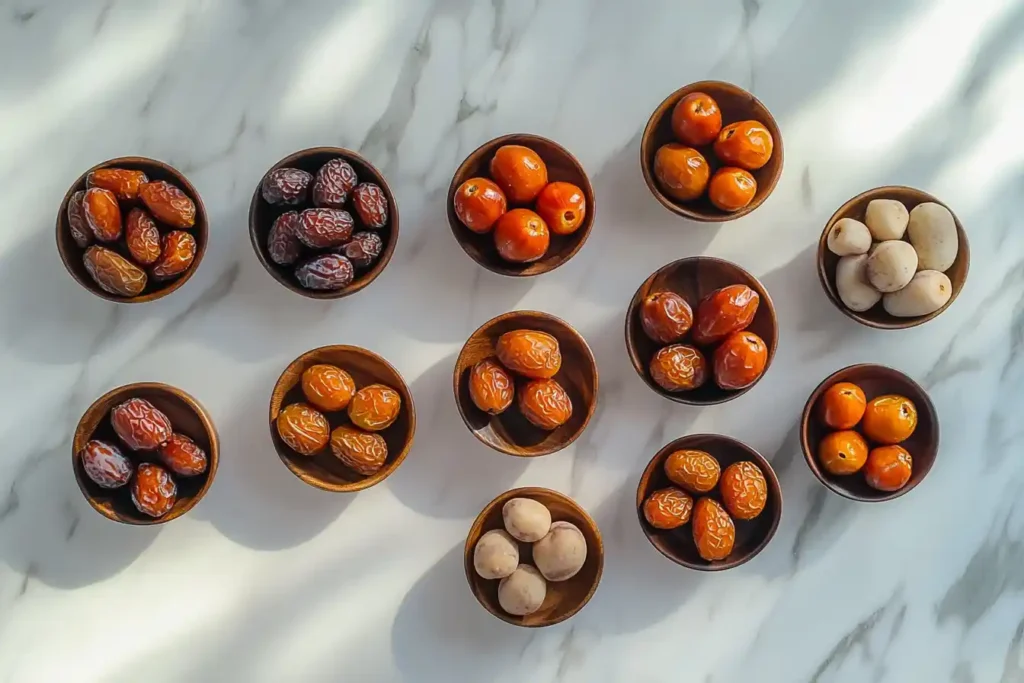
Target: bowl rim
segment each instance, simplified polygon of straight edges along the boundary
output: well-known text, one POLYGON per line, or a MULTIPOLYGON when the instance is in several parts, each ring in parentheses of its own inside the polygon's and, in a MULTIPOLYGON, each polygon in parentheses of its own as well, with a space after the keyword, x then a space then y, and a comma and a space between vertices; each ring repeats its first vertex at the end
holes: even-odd
POLYGON ((524 458, 535 458, 553 454, 570 446, 584 433, 595 413, 599 397, 599 373, 596 360, 592 350, 581 333, 565 320, 552 314, 541 311, 525 309, 519 309, 500 314, 486 321, 469 335, 457 354, 453 370, 453 391, 456 407, 465 426, 476 439, 492 449, 507 455, 524 458), (579 429, 572 437, 562 444, 544 449, 535 453, 516 453, 503 445, 496 445, 488 442, 470 425, 469 418, 460 399, 461 374, 459 370, 460 362, 470 341, 486 329, 497 323, 522 316, 539 317, 561 326, 577 339, 583 346, 593 380, 593 400, 589 402, 585 418, 579 429))
MULTIPOLYGON (((595 520, 579 503, 566 494, 544 487, 529 486, 510 489, 500 493, 484 506, 470 525, 464 544, 464 570, 470 590, 477 602, 489 613, 507 623, 524 628, 541 628, 554 625, 565 621, 579 613, 590 601, 595 593, 603 576, 605 554, 602 534, 595 520), (540 493, 559 499, 575 511, 592 531, 597 539, 597 570, 595 578, 587 593, 581 602, 563 615, 543 623, 525 624, 516 621, 517 617, 492 608, 479 598, 475 589, 475 570, 472 559, 476 541, 490 529, 483 529, 484 519, 491 510, 510 499, 520 497, 531 497, 540 493)), ((587 550, 589 559, 593 549, 588 546, 587 550)))
POLYGON ((733 437, 715 433, 700 433, 685 435, 672 440, 656 452, 645 467, 638 482, 636 498, 636 508, 639 524, 650 545, 663 556, 681 566, 698 571, 711 572, 723 571, 737 567, 747 563, 764 550, 773 538, 779 528, 783 514, 784 498, 781 483, 769 460, 751 446, 733 437), (775 513, 768 531, 764 538, 746 555, 735 560, 717 561, 713 563, 701 562, 692 562, 665 552, 654 543, 643 512, 643 505, 646 499, 646 489, 663 454, 667 457, 672 452, 686 448, 686 444, 697 439, 714 439, 746 452, 762 470, 769 487, 776 498, 775 513))
POLYGON ((304 297, 317 300, 332 300, 339 299, 358 293, 375 281, 389 263, 397 247, 399 236, 399 207, 389 183, 383 173, 367 159, 357 152, 346 148, 329 146, 317 146, 296 151, 282 158, 267 169, 259 178, 250 201, 247 221, 251 245, 259 261, 274 280, 289 290, 304 297), (391 239, 386 242, 379 258, 372 268, 354 279, 352 283, 342 289, 321 291, 305 289, 283 277, 276 270, 279 266, 270 261, 257 234, 256 212, 261 200, 261 190, 263 179, 273 170, 287 166, 303 158, 316 154, 329 154, 362 164, 371 170, 374 176, 373 181, 381 187, 389 203, 391 239))
POLYGON ((184 515, 193 509, 206 494, 211 487, 219 466, 220 451, 219 436, 207 409, 191 395, 178 387, 160 382, 135 382, 113 388, 94 400, 82 414, 73 433, 71 448, 72 466, 76 483, 83 496, 92 508, 105 518, 116 522, 133 526, 151 526, 167 523, 184 515), (185 403, 197 416, 210 442, 206 479, 202 486, 186 505, 159 518, 145 519, 121 518, 110 513, 98 505, 87 491, 77 464, 78 452, 75 446, 78 441, 86 442, 92 437, 93 431, 85 435, 83 422, 86 416, 99 406, 117 399, 135 397, 140 390, 152 390, 168 394, 185 403))
POLYGON ((453 235, 460 248, 476 263, 491 272, 508 277, 525 278, 540 276, 559 268, 570 260, 582 249, 592 232, 596 216, 596 197, 590 177, 581 163, 569 150, 559 143, 547 137, 532 133, 508 133, 489 140, 480 145, 467 155, 453 173, 446 196, 446 216, 453 235), (528 273, 481 260, 468 250, 465 241, 465 233, 468 229, 455 216, 453 207, 454 195, 461 184, 456 181, 467 168, 469 161, 479 153, 492 148, 497 148, 506 144, 518 144, 529 147, 529 143, 539 141, 551 146, 559 151, 572 166, 574 166, 584 181, 581 188, 588 202, 583 223, 575 232, 565 237, 576 238, 572 248, 560 259, 538 272, 528 273))
POLYGON ((781 129, 770 110, 764 103, 749 91, 733 83, 712 79, 694 82, 679 88, 662 100, 651 114, 641 136, 639 154, 640 164, 645 183, 653 196, 661 205, 674 214, 697 222, 712 223, 722 223, 737 219, 747 215, 762 205, 774 191, 783 173, 785 157, 781 129), (773 155, 778 154, 779 160, 778 171, 772 175, 762 196, 736 212, 729 213, 711 214, 695 211, 665 195, 657 186, 657 182, 646 161, 654 133, 665 115, 671 115, 668 110, 680 99, 690 93, 708 89, 731 90, 748 97, 767 112, 771 125, 766 122, 760 122, 767 127, 773 128, 778 134, 773 133, 773 155))
MULTIPOLYGON (((645 278, 633 295, 627 308, 625 319, 624 332, 627 355, 635 371, 650 389, 667 400, 686 405, 697 406, 706 406, 719 405, 733 400, 748 392, 761 381, 768 372, 774 359, 779 338, 779 327, 775 306, 769 292, 760 279, 736 263, 722 258, 703 255, 698 255, 678 259, 662 266, 645 278), (636 315, 641 302, 640 293, 650 282, 663 273, 687 263, 699 264, 701 261, 718 263, 739 271, 759 286, 758 293, 762 301, 761 305, 767 303, 773 331, 766 364, 761 376, 748 386, 731 392, 721 398, 712 400, 697 400, 687 397, 688 392, 669 393, 655 384, 648 376, 647 369, 642 365, 634 342, 630 333, 631 320, 636 315)), ((695 314, 699 301, 691 305, 695 314)))
POLYGON ((68 274, 80 285, 94 295, 111 302, 122 304, 137 304, 153 302, 167 296, 185 284, 198 269, 205 255, 209 238, 209 219, 202 197, 196 188, 181 171, 167 163, 156 159, 140 156, 122 156, 109 159, 96 164, 85 171, 71 184, 59 206, 56 221, 55 238, 59 255, 68 274), (62 240, 62 225, 67 213, 67 206, 73 194, 78 191, 79 186, 84 186, 88 174, 98 169, 115 167, 121 164, 156 167, 174 177, 177 185, 193 200, 196 207, 196 221, 194 227, 182 230, 196 238, 197 249, 192 263, 185 272, 160 289, 133 297, 123 297, 104 291, 94 282, 80 278, 70 264, 71 255, 62 240), (197 239, 200 232, 205 234, 203 240, 197 239))
MULTIPOLYGON (((316 488, 333 493, 354 493, 371 487, 381 482, 397 470, 407 456, 414 442, 417 424, 414 397, 403 375, 389 362, 377 353, 360 346, 340 344, 322 346, 307 350, 287 364, 275 382, 271 391, 269 407, 269 426, 271 441, 275 452, 281 461, 292 474, 305 483, 316 488), (289 371, 298 366, 309 361, 315 355, 325 351, 334 352, 348 352, 363 356, 381 364, 392 371, 401 383, 401 388, 408 400, 403 397, 403 409, 407 409, 410 435, 397 455, 374 474, 357 481, 344 484, 335 484, 313 477, 295 466, 283 455, 274 438, 276 419, 274 404, 274 397, 289 371)), ((278 406, 278 413, 283 406, 278 406)))

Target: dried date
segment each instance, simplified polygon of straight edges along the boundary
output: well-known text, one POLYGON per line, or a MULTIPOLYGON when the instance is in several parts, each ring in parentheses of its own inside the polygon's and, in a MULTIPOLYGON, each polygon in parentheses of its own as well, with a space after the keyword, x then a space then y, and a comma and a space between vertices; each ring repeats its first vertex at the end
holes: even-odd
POLYGON ((136 296, 143 291, 147 283, 147 276, 145 272, 117 253, 109 249, 94 244, 86 250, 83 256, 83 262, 86 270, 99 287, 105 291, 119 296, 132 297, 136 296))
POLYGON ((301 286, 307 289, 318 290, 338 290, 348 286, 354 280, 354 268, 351 262, 344 256, 337 254, 324 254, 314 258, 299 266, 295 272, 296 278, 301 286))
POLYGON ((680 489, 673 487, 668 487, 654 492, 646 499, 643 508, 645 518, 655 529, 668 530, 678 528, 690 521, 693 505, 692 497, 680 489))
POLYGON ((375 475, 383 466, 387 457, 387 445, 385 439, 379 434, 368 433, 344 424, 333 431, 330 438, 330 445, 332 453, 345 465, 360 474, 366 476, 375 475))
POLYGON ((287 406, 281 410, 276 419, 276 427, 278 434, 284 443, 290 448, 301 455, 311 456, 324 448, 328 443, 330 436, 330 428, 326 417, 321 413, 305 403, 298 403, 287 406))
POLYGON ((182 231, 172 231, 163 236, 159 260, 152 266, 151 273, 155 280, 167 280, 184 273, 192 264, 196 254, 197 246, 195 238, 189 233, 182 231))
POLYGON ((371 384, 359 390, 348 405, 348 415, 353 424, 362 429, 369 431, 379 431, 387 428, 398 418, 401 406, 401 398, 396 390, 381 384, 371 384))
POLYGON ((711 344, 721 340, 733 333, 744 329, 752 323, 758 309, 760 297, 757 292, 745 285, 737 284, 718 289, 705 297, 699 304, 693 330, 693 338, 696 343, 702 345, 711 344))
POLYGON ((175 228, 186 229, 195 226, 196 206, 192 199, 179 188, 165 181, 156 181, 144 184, 140 187, 139 195, 146 206, 156 219, 175 228))
POLYGON ((265 176, 261 184, 261 192, 265 201, 273 205, 285 204, 296 205, 305 201, 313 179, 311 174, 301 169, 289 168, 279 168, 271 171, 265 176))
POLYGON ((172 477, 163 467, 150 463, 141 463, 138 468, 132 484, 131 494, 133 502, 139 511, 149 516, 156 518, 166 515, 173 507, 177 498, 177 487, 172 477))
POLYGON ((531 423, 539 428, 550 431, 566 423, 571 418, 573 407, 570 397, 563 387, 556 381, 552 379, 538 379, 527 382, 518 392, 518 407, 525 418, 531 423))
POLYGON ((721 471, 719 462, 707 452, 693 449, 684 449, 671 453, 664 463, 664 470, 667 477, 675 484, 695 493, 707 493, 715 487, 719 480, 721 471))
POLYGON ((693 320, 693 314, 690 306, 680 295, 667 291, 652 294, 645 298, 641 306, 640 313, 642 327, 646 335, 654 341, 663 344, 670 344, 680 341, 691 328, 693 320))
POLYGON ((111 242, 117 240, 122 235, 122 219, 119 205, 116 196, 108 190, 101 188, 90 188, 85 191, 83 198, 83 212, 88 226, 96 239, 102 242, 111 242))
POLYGON ((560 370, 562 361, 559 344, 556 338, 548 333, 533 330, 519 329, 502 334, 496 344, 495 351, 499 361, 509 370, 530 378, 545 379, 553 377, 560 370))
POLYGON ((712 498, 701 498, 696 502, 692 516, 693 538, 699 554, 705 561, 713 561, 724 560, 731 554, 735 541, 735 526, 732 519, 721 505, 712 498))
POLYGON ((356 268, 362 269, 369 268, 379 257, 383 249, 384 244, 379 234, 375 232, 363 231, 354 234, 350 241, 340 247, 338 251, 349 259, 356 268))
POLYGON ((90 480, 103 488, 110 489, 118 488, 128 483, 132 474, 132 464, 116 445, 97 440, 89 440, 80 452, 81 463, 84 471, 90 480))
POLYGON ((294 229, 295 235, 302 243, 311 248, 322 249, 338 246, 348 241, 352 234, 354 226, 353 218, 346 210, 318 208, 316 209, 307 209, 301 212, 298 222, 294 229))
POLYGON ((335 366, 327 364, 318 364, 308 367, 301 376, 301 385, 303 393, 308 401, 315 407, 321 410, 329 412, 339 411, 345 409, 356 392, 355 382, 349 373, 335 366))
POLYGON ((352 165, 342 158, 335 158, 324 164, 317 173, 313 186, 312 193, 314 205, 318 207, 341 209, 348 198, 349 194, 358 183, 357 175, 352 165))
POLYGON ((69 230, 73 240, 79 247, 84 248, 93 242, 94 237, 91 229, 88 224, 84 213, 83 200, 85 193, 84 191, 78 191, 73 194, 69 200, 67 208, 67 215, 69 230))
POLYGON ((98 187, 111 191, 119 200, 131 201, 138 198, 141 185, 150 181, 143 171, 118 168, 102 168, 88 173, 86 181, 88 187, 98 187))
POLYGON ((471 399, 478 409, 490 414, 499 414, 505 411, 511 404, 514 398, 515 392, 514 382, 506 370, 494 358, 487 358, 475 364, 471 369, 468 381, 469 392, 471 399))
POLYGON ((386 225, 388 218, 388 203, 385 193, 378 185, 371 183, 362 183, 353 189, 353 204, 358 215, 363 224, 370 228, 379 229, 386 225))
POLYGON ((764 372, 768 361, 768 350, 763 340, 754 333, 747 331, 732 333, 714 351, 714 370, 715 380, 719 387, 728 390, 738 390, 748 387, 758 380, 764 372))
POLYGON ((766 480, 761 470, 755 463, 748 461, 741 461, 729 465, 721 476, 720 489, 723 503, 729 513, 738 519, 749 520, 756 518, 763 510, 766 504, 768 496, 768 489, 766 480))
POLYGON ((144 209, 136 207, 129 212, 125 222, 125 235, 126 245, 132 257, 137 264, 149 265, 155 262, 161 255, 161 242, 160 235, 155 222, 144 209))
POLYGON ((302 246, 295 234, 299 219, 299 214, 295 211, 288 211, 277 217, 272 225, 267 238, 267 251, 272 261, 279 265, 292 265, 301 254, 302 246))
POLYGON ((207 453, 189 437, 179 433, 173 433, 167 442, 160 446, 158 453, 161 462, 174 473, 181 476, 193 476, 201 474, 206 471, 208 464, 207 453))
POLYGON ((132 450, 155 450, 168 441, 172 433, 172 427, 169 418, 149 401, 135 397, 127 400, 111 409, 110 418, 111 424, 118 437, 132 450))
POLYGON ((706 360, 699 350, 689 345, 676 344, 662 348, 654 354, 650 364, 650 374, 653 381, 666 391, 673 392, 687 391, 699 388, 705 383, 708 374, 706 360))

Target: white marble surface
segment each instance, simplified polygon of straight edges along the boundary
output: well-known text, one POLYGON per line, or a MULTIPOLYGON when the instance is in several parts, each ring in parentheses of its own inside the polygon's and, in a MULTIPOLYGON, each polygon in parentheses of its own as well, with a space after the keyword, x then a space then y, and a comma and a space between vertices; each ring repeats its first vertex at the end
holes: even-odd
POLYGON ((364 0, 360 2, 6 0, 0 4, 0 208, 0 681, 233 681, 886 682, 1021 683, 1024 679, 1024 434, 1018 422, 1024 405, 1024 144, 1024 3, 1020 0, 538 0, 364 0), (394 260, 380 279, 357 297, 328 304, 301 299, 273 282, 253 255, 245 227, 249 196, 265 169, 286 153, 317 144, 361 150, 389 176, 401 206, 402 234, 394 260), (622 348, 623 313, 638 283, 668 260, 697 253, 733 259, 763 279, 778 306, 780 351, 766 379, 739 401, 700 411, 661 400, 636 377, 622 348), (158 157, 182 169, 202 193, 212 222, 210 249, 196 277, 169 299, 143 306, 117 306, 92 297, 64 274, 53 242, 53 219, 63 192, 84 167, 123 153, 158 157), (962 296, 941 318, 912 331, 885 334, 855 325, 830 306, 818 285, 812 255, 822 224, 839 204, 864 189, 891 182, 922 187, 951 204, 969 230, 974 265, 962 296), (421 414, 415 449, 386 483, 352 497, 307 488, 278 462, 265 428, 267 398, 280 369, 298 353, 325 343, 363 344, 390 359, 410 382, 421 414), (451 398, 450 367, 467 334, 491 316, 520 307, 543 309, 572 321, 592 345, 602 373, 599 413, 574 448, 530 462, 502 456, 471 438, 451 398), (70 466, 70 434, 84 408, 106 389, 139 379, 172 382, 198 397, 212 412, 222 438, 222 467, 208 496, 190 515, 162 527, 132 529, 103 520, 81 499, 70 466), (457 248, 444 219, 443 194, 458 162, 482 141, 513 130, 535 132, 559 140, 577 155, 593 177, 599 204, 593 236, 575 259, 551 274, 519 282, 484 272, 457 248), (672 89, 711 76, 749 87, 772 109, 785 134, 786 170, 773 196, 751 216, 718 227, 689 224, 666 212, 646 191, 637 164, 639 136, 650 112, 672 89), (643 538, 631 503, 641 468, 661 444, 695 430, 738 436, 771 458, 783 482, 786 509, 777 537, 755 561, 719 576, 688 572, 664 560, 643 538), (507 626, 480 609, 465 585, 460 552, 470 521, 489 498, 514 485, 543 485, 569 493, 594 514, 605 536, 605 576, 591 604, 568 623, 536 632, 507 626), (935 469, 918 489, 889 505, 865 506, 841 500, 814 481, 799 453, 795 427, 807 393, 830 371, 859 360, 892 364, 925 383, 942 417, 942 446, 935 469))

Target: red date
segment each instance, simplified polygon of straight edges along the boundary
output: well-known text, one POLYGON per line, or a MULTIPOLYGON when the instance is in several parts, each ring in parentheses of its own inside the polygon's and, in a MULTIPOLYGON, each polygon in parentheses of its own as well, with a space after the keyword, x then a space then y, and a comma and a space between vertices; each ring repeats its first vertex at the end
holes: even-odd
POLYGON ((312 179, 312 175, 300 169, 290 168, 280 168, 270 171, 264 178, 261 185, 261 190, 264 200, 271 204, 289 204, 293 205, 302 203, 306 199, 312 179))
POLYGON ((369 268, 379 258, 384 246, 383 241, 378 233, 369 231, 363 231, 354 234, 349 242, 339 248, 339 252, 348 258, 356 268, 362 269, 369 268))
POLYGON ((93 234, 87 223, 84 212, 83 201, 85 191, 78 191, 73 194, 68 203, 67 210, 67 214, 69 229, 72 238, 79 247, 84 248, 93 242, 93 234))
POLYGON ((344 244, 351 237, 354 226, 353 218, 346 210, 318 208, 303 210, 294 229, 295 235, 302 243, 311 248, 318 249, 330 248, 344 244))
POLYGON ((155 450, 169 439, 172 433, 171 423, 168 417, 147 400, 140 398, 130 398, 112 409, 110 416, 112 427, 119 438, 132 450, 155 450))
POLYGON ((267 244, 267 251, 272 261, 279 265, 291 265, 297 260, 301 253, 301 244, 295 234, 299 219, 299 214, 295 211, 289 211, 277 217, 272 225, 268 235, 267 244))
POLYGON ((384 227, 388 219, 388 202, 384 192, 378 185, 371 183, 362 183, 353 189, 353 204, 360 219, 367 227, 377 229, 384 227))
POLYGON ((131 490, 133 503, 139 511, 151 517, 158 518, 168 513, 173 507, 177 498, 177 488, 173 479, 165 469, 152 463, 141 463, 138 468, 131 490))
POLYGON ((101 487, 108 489, 118 488, 128 483, 132 473, 132 464, 116 445, 97 440, 91 440, 85 444, 80 454, 82 467, 89 479, 101 487))
POLYGON ((316 257, 298 267, 295 272, 296 279, 302 287, 315 290, 337 290, 348 286, 354 280, 354 268, 350 260, 340 254, 326 254, 316 257))
POLYGON ((329 161, 321 167, 317 173, 312 192, 313 202, 317 207, 341 209, 348 198, 349 194, 358 183, 357 175, 352 165, 342 158, 336 158, 329 161))
POLYGON ((208 464, 208 459, 205 451, 187 436, 179 433, 173 433, 168 441, 159 447, 158 454, 163 464, 176 474, 183 476, 195 476, 206 471, 208 464))

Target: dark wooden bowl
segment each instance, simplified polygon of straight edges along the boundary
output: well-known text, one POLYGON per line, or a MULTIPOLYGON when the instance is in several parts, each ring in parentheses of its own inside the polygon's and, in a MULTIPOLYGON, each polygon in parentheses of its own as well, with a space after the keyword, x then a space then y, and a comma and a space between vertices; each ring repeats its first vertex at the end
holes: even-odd
MULTIPOLYGON (((513 311, 493 318, 472 333, 460 352, 454 368, 453 381, 456 404, 466 425, 479 440, 494 449, 513 456, 532 457, 547 455, 569 446, 582 434, 596 409, 598 389, 598 370, 593 354, 583 337, 568 323, 550 314, 534 311, 513 311), (561 368, 554 378, 565 388, 572 402, 573 411, 569 421, 551 432, 534 426, 523 417, 515 402, 500 415, 491 415, 478 409, 470 397, 468 382, 471 369, 478 361, 495 356, 496 341, 504 333, 519 329, 539 330, 552 335, 558 340, 562 356, 561 368)), ((517 377, 517 386, 523 382, 517 377)))
MULTIPOLYGON (((276 452, 289 470, 307 484, 332 492, 355 492, 377 484, 395 471, 404 460, 412 445, 416 426, 416 413, 412 394, 400 373, 382 357, 364 348, 344 345, 333 345, 313 349, 296 358, 283 372, 275 385, 271 397, 269 415, 270 433, 276 452), (378 433, 385 439, 388 449, 387 460, 381 470, 370 476, 361 475, 348 467, 332 454, 329 445, 313 456, 306 456, 296 453, 281 440, 276 428, 276 419, 282 408, 297 402, 306 402, 301 385, 301 377, 306 368, 316 364, 328 364, 337 366, 350 374, 359 389, 374 383, 380 383, 392 388, 399 393, 402 403, 399 417, 391 426, 378 433)), ((325 413, 332 431, 338 426, 350 423, 346 411, 325 413)))
MULTIPOLYGON (((315 177, 318 170, 329 160, 342 157, 354 167, 360 182, 369 181, 381 186, 390 207, 387 226, 372 232, 378 232, 384 243, 384 248, 377 261, 370 269, 362 272, 357 271, 355 279, 346 287, 331 291, 310 290, 300 286, 294 275, 295 266, 280 266, 270 259, 266 245, 269 232, 276 218, 287 211, 309 208, 313 204, 305 204, 301 206, 274 206, 264 200, 261 193, 262 177, 253 194, 249 211, 249 230, 251 243, 258 258, 267 271, 281 284, 290 290, 307 298, 323 300, 338 299, 358 292, 375 280, 388 264, 396 248, 399 235, 399 213, 397 203, 389 185, 381 173, 367 160, 356 152, 344 148, 328 147, 315 147, 295 152, 273 165, 266 173, 284 167, 296 168, 307 171, 315 177)), ((355 232, 361 230, 361 222, 354 211, 348 209, 356 222, 355 232)))
MULTIPOLYGON (((782 174, 784 159, 783 141, 780 129, 768 109, 752 94, 733 84, 717 81, 701 81, 680 88, 664 100, 652 114, 642 136, 640 150, 640 164, 645 181, 653 196, 668 210, 680 216, 701 222, 724 222, 747 215, 761 205, 774 190, 782 174), (722 113, 723 127, 742 120, 757 120, 769 130, 773 139, 773 153, 767 164, 761 168, 751 172, 757 183, 756 195, 747 206, 735 212, 725 212, 714 206, 705 194, 695 200, 682 202, 663 193, 654 174, 654 160, 657 150, 667 143, 678 142, 673 133, 671 123, 673 109, 678 101, 694 91, 708 94, 717 102, 722 113)), ((717 159, 710 145, 697 148, 708 162, 712 174, 724 164, 717 159)))
POLYGON ((450 184, 446 200, 448 221, 456 239, 465 252, 478 263, 492 272, 508 276, 525 277, 549 272, 566 262, 582 248, 592 229, 596 210, 595 196, 591 182, 580 162, 562 146, 547 138, 529 134, 509 134, 489 141, 472 152, 457 169, 450 184), (535 151, 547 165, 549 182, 561 181, 573 183, 583 191, 586 203, 586 214, 582 224, 572 235, 557 235, 552 233, 548 250, 542 258, 534 262, 522 264, 508 262, 498 254, 493 237, 493 231, 486 234, 477 234, 463 225, 455 213, 454 198, 456 191, 463 182, 474 177, 490 177, 490 162, 498 148, 507 144, 523 145, 535 151))
POLYGON ((931 195, 918 189, 902 186, 884 186, 867 191, 849 200, 836 211, 826 224, 819 240, 817 255, 817 267, 820 281, 829 299, 844 315, 866 326, 884 330, 906 329, 922 324, 938 316, 955 301, 966 280, 970 262, 970 250, 966 233, 959 219, 950 208, 931 195), (953 215, 958 235, 958 254, 953 264, 946 272, 954 289, 950 298, 942 308, 928 315, 913 317, 895 317, 885 311, 881 301, 865 312, 856 312, 847 308, 840 299, 835 281, 837 264, 841 258, 827 248, 827 235, 836 222, 843 218, 852 218, 863 222, 867 206, 873 199, 895 199, 903 203, 909 211, 921 203, 932 202, 945 206, 953 215))
MULTIPOLYGON (((156 300, 168 295, 183 285, 199 267, 207 248, 209 225, 205 207, 199 193, 182 173, 165 163, 144 157, 131 156, 112 159, 99 163, 81 174, 67 191, 60 205, 56 221, 56 242, 62 260, 68 272, 78 283, 98 297, 120 303, 144 303, 156 300), (134 297, 124 297, 103 291, 86 271, 83 261, 84 249, 78 246, 71 236, 68 224, 67 207, 74 192, 86 189, 86 177, 94 170, 113 167, 144 171, 151 181, 160 180, 166 181, 176 186, 192 199, 196 206, 195 225, 187 230, 196 240, 196 252, 191 266, 178 277, 165 281, 157 281, 150 276, 142 293, 134 297)), ((128 253, 122 239, 116 243, 101 244, 127 257, 128 253)), ((141 201, 130 201, 119 200, 123 220, 127 215, 129 206, 143 206, 141 201)), ((157 221, 162 235, 170 229, 157 221)))
POLYGON ((804 408, 801 419, 801 443, 804 456, 811 471, 830 490, 849 499, 864 502, 881 502, 900 497, 918 485, 930 471, 937 456, 939 441, 939 420, 935 407, 925 390, 905 374, 892 368, 875 364, 860 364, 844 368, 827 377, 811 394, 804 408), (829 387, 843 381, 856 384, 863 390, 868 400, 884 394, 898 394, 910 399, 918 410, 918 425, 911 437, 901 444, 912 456, 912 475, 905 487, 893 492, 878 491, 868 485, 862 472, 844 476, 832 475, 821 468, 816 455, 818 444, 832 430, 821 422, 817 413, 819 400, 829 387))
MULTIPOLYGON (((754 449, 733 438, 714 434, 698 434, 681 437, 664 446, 647 465, 638 485, 636 500, 638 518, 643 531, 653 546, 667 558, 683 566, 700 571, 719 571, 734 568, 749 561, 766 547, 774 535, 781 521, 783 502, 781 486, 771 464, 754 449), (752 520, 735 520, 736 536, 733 552, 723 561, 708 562, 699 556, 692 536, 692 522, 673 530, 657 530, 645 520, 643 505, 648 496, 657 490, 674 485, 665 474, 664 463, 673 452, 683 449, 693 449, 705 451, 717 459, 723 472, 731 464, 742 461, 754 461, 766 478, 769 494, 765 508, 759 516, 752 520)), ((718 486, 706 495, 722 503, 718 486)))
POLYGON ((112 390, 99 398, 88 408, 78 423, 73 437, 72 456, 75 477, 79 487, 89 504, 99 513, 111 520, 131 525, 153 525, 165 523, 181 516, 193 508, 206 493, 212 484, 219 464, 219 439, 212 420, 206 409, 191 396, 180 389, 161 383, 142 382, 122 386, 112 390), (117 445, 136 465, 143 462, 161 463, 154 455, 130 450, 118 439, 109 419, 110 409, 131 398, 142 398, 150 402, 170 419, 174 431, 186 435, 206 452, 209 464, 205 472, 197 476, 183 477, 172 474, 177 486, 178 498, 172 509, 161 518, 153 518, 138 511, 131 500, 130 485, 113 490, 100 487, 87 477, 81 464, 79 453, 89 440, 95 438, 117 445))
MULTIPOLYGON (((653 292, 672 291, 683 297, 690 305, 696 315, 698 304, 707 295, 717 289, 734 284, 745 284, 760 295, 760 303, 753 322, 747 329, 761 337, 768 348, 768 360, 762 378, 766 374, 773 360, 778 342, 778 326, 774 304, 765 288, 758 279, 735 263, 712 257, 698 256, 681 259, 664 266, 650 276, 635 293, 627 311, 625 326, 625 341, 628 354, 635 370, 653 391, 673 401, 689 405, 710 405, 723 403, 743 395, 759 382, 761 377, 749 386, 739 390, 721 390, 710 375, 704 385, 697 389, 685 392, 668 392, 654 382, 649 373, 650 362, 655 353, 665 345, 654 342, 643 331, 640 316, 640 307, 644 299, 653 292)), ((702 347, 710 367, 712 347, 702 347)))
MULTIPOLYGON (((526 487, 506 491, 487 504, 475 520, 467 536, 464 552, 464 568, 471 590, 480 604, 494 616, 513 625, 532 628, 554 625, 572 617, 587 604, 596 591, 603 572, 604 550, 601 534, 594 520, 579 504, 564 494, 546 488, 526 487), (545 601, 537 612, 524 616, 516 616, 506 613, 498 602, 498 580, 483 579, 475 572, 473 555, 477 541, 487 531, 504 528, 502 509, 505 503, 512 498, 530 498, 543 504, 550 510, 552 522, 561 521, 571 522, 579 528, 586 540, 587 554, 584 565, 576 575, 566 581, 548 582, 545 601)), ((521 563, 533 564, 531 543, 518 542, 521 563)))

